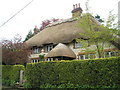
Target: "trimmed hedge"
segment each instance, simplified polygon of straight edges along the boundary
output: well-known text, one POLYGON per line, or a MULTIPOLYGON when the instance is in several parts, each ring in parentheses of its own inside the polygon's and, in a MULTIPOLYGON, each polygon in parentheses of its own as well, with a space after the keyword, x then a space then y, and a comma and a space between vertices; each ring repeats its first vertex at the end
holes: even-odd
POLYGON ((39 89, 40 88, 73 88, 71 89, 78 88, 90 88, 94 89, 97 88, 97 90, 101 89, 100 90, 103 88, 117 88, 114 86, 91 86, 83 85, 83 86, 76 84, 77 85, 73 84, 67 83, 69 84, 62 84, 58 85, 46 84, 40 85, 39 89))
POLYGON ((75 85, 77 84, 83 86, 99 86, 103 87, 104 86, 108 86, 113 87, 111 86, 119 87, 120 83, 119 71, 118 70, 120 62, 120 57, 116 57, 116 58, 97 59, 91 60, 82 60, 64 61, 58 61, 42 62, 33 64, 31 63, 27 65, 25 73, 25 77, 27 81, 26 83, 28 83, 33 87, 40 87, 40 85, 43 85, 49 83, 52 85, 57 85, 66 84, 70 83, 75 85))
MULTIPOLYGON (((24 66, 22 65, 2 65, 2 74, 3 84, 4 82, 8 82, 8 81, 10 82, 13 81, 11 82, 15 81, 13 82, 18 82, 20 78, 20 70, 24 70, 24 66)), ((9 83, 9 84, 10 84, 11 83, 9 83)))

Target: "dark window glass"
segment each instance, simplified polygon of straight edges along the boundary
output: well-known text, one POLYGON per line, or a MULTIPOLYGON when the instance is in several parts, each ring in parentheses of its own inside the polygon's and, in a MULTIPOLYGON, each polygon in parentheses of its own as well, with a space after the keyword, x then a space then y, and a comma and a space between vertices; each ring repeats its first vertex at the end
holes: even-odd
POLYGON ((115 52, 111 52, 111 56, 115 56, 115 52))
POLYGON ((75 48, 79 48, 83 46, 82 45, 80 42, 75 42, 75 48))
POLYGON ((90 55, 90 59, 94 59, 95 58, 95 54, 91 54, 93 53, 89 54, 90 55))
POLYGON ((84 56, 82 55, 80 55, 80 59, 84 59, 84 56))
POLYGON ((109 57, 109 52, 105 52, 105 57, 109 57))
POLYGON ((85 55, 85 59, 88 59, 88 55, 85 55))

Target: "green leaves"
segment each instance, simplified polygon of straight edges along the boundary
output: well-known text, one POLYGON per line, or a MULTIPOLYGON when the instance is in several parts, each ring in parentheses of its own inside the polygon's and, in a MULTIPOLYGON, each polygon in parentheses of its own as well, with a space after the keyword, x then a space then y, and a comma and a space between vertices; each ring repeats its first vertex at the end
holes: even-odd
POLYGON ((27 35, 24 41, 26 41, 32 37, 33 37, 33 34, 31 30, 30 30, 27 35))
POLYGON ((116 29, 117 27, 117 23, 115 23, 115 21, 117 17, 117 15, 116 14, 112 14, 112 11, 114 10, 110 11, 108 17, 106 21, 106 27, 116 29))
POLYGON ((20 70, 24 70, 24 66, 22 65, 2 65, 2 78, 5 83, 3 84, 7 85, 14 86, 17 81, 18 83, 20 76, 20 70))
MULTIPOLYGON (((115 40, 116 38, 115 39, 116 33, 117 31, 115 29, 111 29, 107 26, 104 26, 100 24, 100 23, 95 20, 91 14, 87 13, 88 14, 83 14, 83 15, 79 20, 77 26, 83 29, 85 31, 82 33, 80 33, 80 36, 83 38, 77 39, 76 40, 77 42, 81 42, 84 44, 81 46, 86 49, 86 53, 88 51, 90 51, 90 49, 96 51, 98 53, 99 57, 99 58, 103 57, 103 51, 105 47, 106 49, 105 45, 109 43, 110 44, 112 45, 110 42, 115 40), (88 45, 85 43, 82 42, 85 42, 88 41, 89 43, 89 48, 88 45), (92 47, 93 44, 95 47, 92 47), (90 47, 91 45, 91 49, 90 47)), ((108 22, 110 25, 114 19, 114 16, 111 16, 108 22)), ((100 19, 100 16, 96 16, 96 18, 100 19)), ((112 47, 108 47, 106 48, 110 48, 112 47)))
POLYGON ((115 88, 117 86, 120 79, 118 73, 118 69, 120 57, 113 58, 100 59, 86 60, 80 60, 66 61, 46 62, 42 62, 35 64, 28 64, 26 69, 25 76, 27 81, 32 87, 49 88, 72 88, 76 87, 78 86, 74 86, 78 84, 79 87, 85 87, 85 88, 94 86, 95 87, 105 87, 103 86, 109 87, 107 86, 112 87, 114 84, 115 88))
POLYGON ((97 15, 96 14, 95 19, 96 19, 101 23, 105 21, 99 17, 101 16, 97 15))

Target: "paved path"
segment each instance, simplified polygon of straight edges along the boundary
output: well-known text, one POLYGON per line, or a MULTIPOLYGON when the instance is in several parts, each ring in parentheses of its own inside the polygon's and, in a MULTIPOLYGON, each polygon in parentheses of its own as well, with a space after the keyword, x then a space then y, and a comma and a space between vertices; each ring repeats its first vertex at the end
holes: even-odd
POLYGON ((9 90, 7 89, 12 90, 24 89, 22 88, 24 87, 19 87, 17 88, 13 87, 15 88, 8 86, 2 86, 2 90, 7 90, 5 89, 9 90))
POLYGON ((17 88, 13 88, 9 86, 2 86, 2 90, 7 90, 5 89, 14 90, 19 90, 17 88))

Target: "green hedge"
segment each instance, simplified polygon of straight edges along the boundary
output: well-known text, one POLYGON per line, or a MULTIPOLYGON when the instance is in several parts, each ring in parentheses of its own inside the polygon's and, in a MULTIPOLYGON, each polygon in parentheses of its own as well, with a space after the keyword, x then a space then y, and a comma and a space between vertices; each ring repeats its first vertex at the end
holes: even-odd
POLYGON ((27 65, 25 73, 25 77, 27 81, 26 83, 28 83, 33 87, 40 87, 40 85, 43 85, 49 83, 52 85, 57 85, 66 84, 70 83, 75 85, 77 84, 83 86, 112 86, 110 87, 114 86, 118 87, 120 84, 120 77, 118 69, 119 67, 120 61, 120 57, 116 57, 118 58, 108 58, 104 59, 86 60, 80 60, 66 61, 62 61, 42 62, 34 64, 31 64, 31 63, 27 65))
POLYGON ((18 82, 20 77, 19 74, 20 76, 20 70, 24 70, 24 66, 22 65, 2 65, 2 76, 3 82, 6 81, 4 82, 9 81, 13 81, 18 82))

